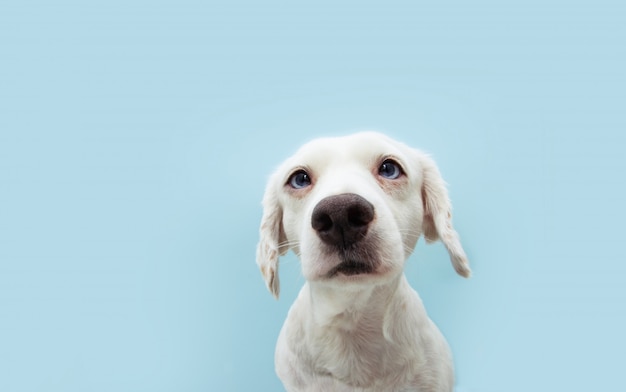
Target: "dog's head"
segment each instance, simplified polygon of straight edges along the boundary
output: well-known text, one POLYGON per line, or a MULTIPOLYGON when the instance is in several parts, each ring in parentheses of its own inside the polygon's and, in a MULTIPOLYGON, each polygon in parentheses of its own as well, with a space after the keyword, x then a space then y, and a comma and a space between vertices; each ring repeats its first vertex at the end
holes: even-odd
POLYGON ((309 281, 337 281, 358 283, 392 278, 402 272, 404 263, 422 234, 429 243, 440 239, 449 252, 453 266, 460 275, 468 278, 470 271, 467 260, 451 221, 451 207, 445 185, 434 162, 427 155, 378 133, 366 132, 343 137, 317 139, 305 145, 294 155, 283 163, 271 177, 267 185, 263 201, 264 211, 260 229, 260 240, 257 250, 257 261, 269 290, 277 297, 279 293, 278 258, 291 248, 301 258, 303 276, 309 281))

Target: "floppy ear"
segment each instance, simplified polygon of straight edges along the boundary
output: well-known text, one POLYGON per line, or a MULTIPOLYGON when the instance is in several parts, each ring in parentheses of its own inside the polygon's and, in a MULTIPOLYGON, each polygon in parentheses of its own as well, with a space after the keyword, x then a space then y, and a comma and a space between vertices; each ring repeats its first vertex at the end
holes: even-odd
POLYGON ((454 268, 458 274, 464 277, 470 277, 471 271, 465 253, 460 243, 458 235, 452 225, 451 206, 445 184, 436 165, 432 159, 423 154, 420 158, 422 164, 423 176, 423 181, 421 189, 422 199, 424 209, 423 228, 424 237, 428 243, 441 240, 448 251, 454 268))
POLYGON ((276 184, 277 178, 275 174, 269 181, 263 199, 263 214, 260 227, 260 239, 257 247, 256 260, 267 287, 274 297, 278 300, 280 288, 278 273, 278 260, 279 256, 285 254, 289 247, 280 245, 285 243, 286 237, 282 225, 282 210, 277 195, 276 184))

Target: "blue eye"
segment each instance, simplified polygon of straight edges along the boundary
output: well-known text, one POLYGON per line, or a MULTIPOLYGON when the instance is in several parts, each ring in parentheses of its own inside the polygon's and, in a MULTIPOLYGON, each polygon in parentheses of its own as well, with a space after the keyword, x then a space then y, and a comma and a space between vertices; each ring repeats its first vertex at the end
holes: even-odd
POLYGON ((380 166, 378 171, 380 176, 389 179, 395 179, 399 178, 402 173, 402 170, 398 164, 394 160, 387 159, 380 166))
POLYGON ((303 170, 300 170, 294 173, 293 173, 289 179, 288 183, 292 188, 297 189, 301 189, 306 187, 310 185, 311 184, 311 180, 308 174, 303 170))

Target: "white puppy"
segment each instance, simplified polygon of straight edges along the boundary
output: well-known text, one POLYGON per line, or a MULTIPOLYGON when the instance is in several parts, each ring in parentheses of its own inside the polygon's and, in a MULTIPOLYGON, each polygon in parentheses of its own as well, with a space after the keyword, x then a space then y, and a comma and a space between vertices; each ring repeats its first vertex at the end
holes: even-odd
POLYGON ((426 313, 418 294, 409 286, 402 268, 421 234, 430 242, 440 239, 448 250, 453 266, 460 275, 468 278, 470 271, 467 260, 451 221, 451 208, 445 185, 434 162, 426 155, 378 133, 368 132, 337 138, 317 139, 307 144, 279 167, 269 180, 263 202, 264 209, 257 252, 257 261, 268 288, 275 297, 279 294, 278 257, 291 249, 300 257, 306 283, 290 310, 279 337, 275 355, 276 370, 287 391, 452 391, 454 380, 451 355, 445 339, 426 313))

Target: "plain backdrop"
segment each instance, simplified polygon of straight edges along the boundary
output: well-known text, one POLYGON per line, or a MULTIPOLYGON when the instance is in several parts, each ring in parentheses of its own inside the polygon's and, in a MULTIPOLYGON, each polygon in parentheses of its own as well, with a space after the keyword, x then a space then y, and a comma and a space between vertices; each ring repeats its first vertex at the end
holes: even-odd
POLYGON ((622 1, 199 1, 27 1, 4 0, 0 5, 0 391, 36 391, 283 391, 273 369, 273 348, 286 312, 304 281, 293 253, 281 259, 281 299, 276 302, 266 290, 254 261, 264 184, 272 169, 310 138, 376 129, 433 154, 449 186, 455 222, 475 274, 469 281, 455 275, 442 245, 419 242, 405 273, 453 348, 459 392, 619 390, 623 385, 626 319, 625 185, 626 9, 622 1))

